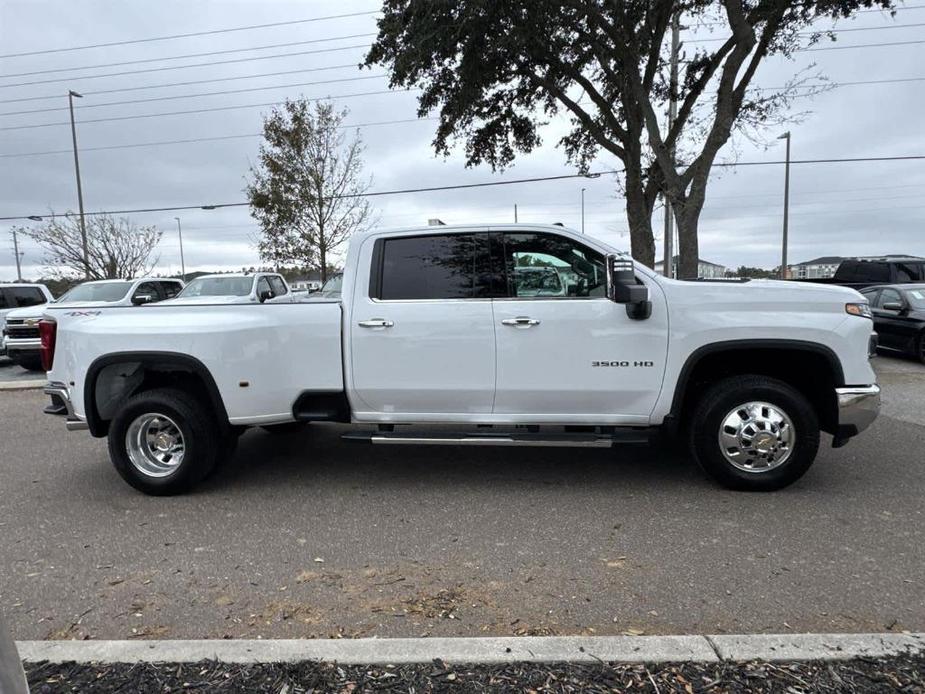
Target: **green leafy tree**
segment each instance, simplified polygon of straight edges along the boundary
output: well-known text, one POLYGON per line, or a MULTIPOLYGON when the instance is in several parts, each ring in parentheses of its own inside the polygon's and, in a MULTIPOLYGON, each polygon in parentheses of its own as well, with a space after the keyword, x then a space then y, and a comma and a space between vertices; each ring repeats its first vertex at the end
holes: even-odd
POLYGON ((260 148, 258 164, 251 168, 251 179, 246 189, 252 215, 262 227, 258 247, 261 259, 276 266, 296 265, 320 268, 323 281, 329 272, 331 254, 336 252, 352 233, 366 229, 374 223, 370 206, 363 196, 371 182, 363 178, 362 143, 358 131, 348 140, 342 124, 347 111, 336 111, 330 103, 317 102, 313 109, 307 100, 286 100, 282 108, 276 108, 264 120, 264 140, 260 148))
POLYGON ((791 56, 794 51, 825 36, 818 32, 801 33, 818 19, 847 18, 860 8, 893 8, 893 0, 566 0, 384 0, 378 36, 365 59, 365 66, 384 65, 390 70, 391 87, 420 87, 419 116, 439 111, 439 122, 433 144, 437 152, 447 155, 454 140, 464 141, 467 165, 488 164, 494 169, 508 166, 518 153, 530 152, 541 143, 540 125, 559 111, 571 115, 572 130, 560 140, 569 160, 583 173, 602 151, 623 163, 622 178, 633 256, 651 267, 656 257, 651 215, 659 193, 670 200, 678 227, 681 277, 696 277, 698 253, 697 229, 710 171, 719 152, 737 129, 754 132, 785 119, 794 96, 813 92, 802 72, 777 92, 755 90, 752 81, 761 62, 769 55, 791 56), (673 81, 669 63, 670 26, 676 12, 685 27, 709 27, 719 40, 682 49, 680 76, 673 81), (677 117, 669 126, 664 116, 672 93, 678 104, 677 117))

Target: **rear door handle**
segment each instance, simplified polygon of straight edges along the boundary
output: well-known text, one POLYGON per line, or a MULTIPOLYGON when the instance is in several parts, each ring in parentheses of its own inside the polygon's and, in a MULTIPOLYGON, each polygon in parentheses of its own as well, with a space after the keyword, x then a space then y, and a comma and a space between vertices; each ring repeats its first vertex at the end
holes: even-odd
POLYGON ((501 321, 503 325, 518 327, 532 327, 540 324, 540 320, 530 318, 524 316, 520 316, 515 318, 504 319, 501 321))
POLYGON ((375 318, 358 322, 358 326, 366 328, 388 328, 393 327, 394 323, 393 321, 379 318, 375 318))

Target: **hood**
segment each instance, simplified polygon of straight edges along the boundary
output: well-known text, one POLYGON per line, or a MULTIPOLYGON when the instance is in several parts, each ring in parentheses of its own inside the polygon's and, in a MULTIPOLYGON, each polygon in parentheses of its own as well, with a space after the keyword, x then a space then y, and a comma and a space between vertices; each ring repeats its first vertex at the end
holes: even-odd
POLYGON ((852 288, 829 284, 820 284, 790 280, 777 280, 753 279, 745 282, 737 281, 694 281, 666 280, 660 277, 667 289, 678 291, 684 294, 705 294, 723 296, 739 296, 743 298, 775 298, 798 301, 802 298, 807 298, 813 301, 824 301, 828 299, 839 302, 860 302, 868 299, 852 288))
POLYGON ((249 296, 241 296, 232 295, 228 296, 212 296, 190 297, 178 297, 160 302, 156 305, 205 305, 228 304, 236 304, 257 303, 249 296))
POLYGON ((9 310, 5 315, 5 319, 9 320, 10 319, 27 320, 31 318, 41 318, 49 304, 45 303, 26 307, 9 310))

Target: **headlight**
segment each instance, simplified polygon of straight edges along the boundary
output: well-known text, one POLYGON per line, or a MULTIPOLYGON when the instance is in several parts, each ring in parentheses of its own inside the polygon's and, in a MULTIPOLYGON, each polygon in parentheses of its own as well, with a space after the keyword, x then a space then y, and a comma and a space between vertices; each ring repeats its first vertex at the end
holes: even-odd
POLYGON ((872 314, 868 303, 847 303, 844 308, 848 314, 868 318, 872 318, 872 314))

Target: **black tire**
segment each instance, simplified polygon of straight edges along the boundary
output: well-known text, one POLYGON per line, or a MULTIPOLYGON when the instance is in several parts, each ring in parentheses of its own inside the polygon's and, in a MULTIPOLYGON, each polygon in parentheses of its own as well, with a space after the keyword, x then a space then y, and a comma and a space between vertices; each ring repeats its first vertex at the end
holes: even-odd
POLYGON ((296 434, 304 431, 308 424, 308 422, 295 421, 281 424, 263 426, 261 427, 265 432, 276 435, 287 435, 296 434))
POLYGON ((915 344, 916 350, 915 356, 921 363, 925 364, 925 331, 918 336, 915 344))
POLYGON ((108 446, 111 459, 117 471, 126 482, 136 489, 146 494, 159 496, 183 493, 191 489, 212 471, 225 447, 218 422, 208 406, 192 394, 178 389, 164 388, 140 392, 128 399, 111 422, 108 437, 108 446), (146 474, 133 463, 128 453, 127 432, 134 421, 146 414, 154 414, 167 417, 174 422, 182 435, 185 448, 181 463, 166 475, 157 477, 146 474))
POLYGON ((15 353, 10 354, 10 359, 16 364, 29 371, 44 372, 41 357, 42 356, 28 353, 22 354, 13 352, 15 353))
MULTIPOLYGON (((695 458, 708 475, 727 488, 746 491, 771 491, 784 488, 802 477, 814 461, 818 450, 820 435, 818 416, 807 398, 788 384, 773 378, 755 375, 746 375, 726 378, 712 385, 695 406, 689 433, 691 450, 695 458), (789 418, 792 423, 789 457, 775 467, 763 470, 749 471, 741 469, 728 460, 724 454, 719 438, 724 421, 736 408, 751 402, 771 404, 789 418)), ((750 458, 743 458, 739 465, 744 465, 750 458)))

